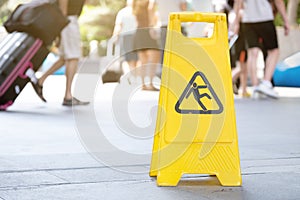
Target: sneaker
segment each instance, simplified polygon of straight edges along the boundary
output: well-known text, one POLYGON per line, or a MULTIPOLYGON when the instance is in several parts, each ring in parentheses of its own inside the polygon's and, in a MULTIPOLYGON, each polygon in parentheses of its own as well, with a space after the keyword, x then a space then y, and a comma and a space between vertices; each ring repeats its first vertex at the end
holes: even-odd
POLYGON ((253 90, 253 92, 251 98, 255 100, 263 99, 265 96, 264 94, 260 93, 256 90, 253 90))
POLYGON ((266 82, 261 82, 263 83, 260 83, 258 87, 255 88, 254 92, 262 93, 263 94, 269 97, 276 99, 280 98, 279 97, 278 93, 275 91, 274 90, 271 84, 268 85, 266 82))
POLYGON ((79 100, 74 97, 70 98, 72 99, 64 99, 63 104, 61 105, 68 106, 83 105, 87 105, 91 102, 83 102, 79 100))
POLYGON ((31 82, 32 85, 36 93, 42 101, 46 102, 46 100, 43 96, 43 86, 41 86, 38 82, 36 83, 31 82))

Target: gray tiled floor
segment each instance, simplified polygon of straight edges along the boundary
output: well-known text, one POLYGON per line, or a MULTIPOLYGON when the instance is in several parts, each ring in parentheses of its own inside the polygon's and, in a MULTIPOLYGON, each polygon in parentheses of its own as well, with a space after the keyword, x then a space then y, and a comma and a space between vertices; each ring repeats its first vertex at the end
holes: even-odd
MULTIPOLYGON (((17 199, 23 200, 42 199, 144 199, 253 199, 299 199, 300 193, 300 131, 299 127, 300 109, 300 94, 299 89, 293 89, 277 88, 282 98, 278 100, 263 99, 257 100, 235 98, 235 104, 243 184, 242 187, 222 187, 216 178, 205 175, 185 175, 177 187, 157 187, 154 179, 148 176, 152 143, 152 138, 144 140, 136 140, 126 135, 119 129, 116 119, 112 114, 112 107, 111 100, 116 84, 99 85, 95 94, 93 107, 96 121, 109 141, 123 151, 136 153, 141 151, 145 156, 138 160, 130 160, 121 163, 115 162, 123 159, 119 153, 106 148, 102 150, 111 160, 114 166, 107 166, 93 158, 92 154, 88 153, 86 149, 86 144, 83 138, 84 134, 76 131, 78 124, 74 120, 74 115, 79 114, 84 116, 89 111, 90 107, 79 107, 74 110, 61 106, 64 78, 52 76, 45 84, 45 93, 48 103, 44 104, 36 97, 31 87, 27 86, 15 103, 8 111, 0 113, 0 199, 10 200, 17 199), (136 174, 132 172, 141 172, 136 174)), ((130 99, 128 107, 130 118, 135 124, 146 126, 151 123, 151 108, 157 104, 158 92, 137 91, 130 99)), ((96 123, 86 120, 87 126, 91 123, 96 123)), ((100 140, 98 146, 104 145, 100 140)))

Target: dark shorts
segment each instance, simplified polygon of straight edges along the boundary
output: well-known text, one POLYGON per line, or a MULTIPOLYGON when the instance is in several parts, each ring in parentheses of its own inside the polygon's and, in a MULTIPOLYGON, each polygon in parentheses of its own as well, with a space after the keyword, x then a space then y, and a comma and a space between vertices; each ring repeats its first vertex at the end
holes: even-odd
POLYGON ((137 61, 138 59, 137 53, 134 49, 134 34, 127 34, 122 36, 123 38, 123 48, 122 48, 123 50, 122 55, 123 53, 125 57, 125 61, 137 61))
POLYGON ((230 54, 231 66, 232 68, 236 67, 236 63, 237 61, 242 62, 246 62, 247 60, 247 51, 245 37, 242 30, 240 29, 238 36, 238 38, 235 43, 233 47, 230 50, 230 54))
POLYGON ((247 58, 247 56, 246 41, 245 34, 242 32, 244 31, 239 31, 239 36, 234 46, 235 50, 236 60, 242 62, 246 62, 247 58))
POLYGON ((160 48, 158 40, 153 39, 150 35, 149 30, 148 28, 139 28, 141 29, 137 29, 134 40, 134 47, 137 51, 151 49, 158 49, 160 48))
POLYGON ((250 23, 243 23, 242 26, 242 30, 245 35, 247 46, 249 48, 257 47, 260 48, 262 44, 263 46, 266 50, 270 50, 278 48, 278 43, 276 29, 274 24, 273 21, 266 21, 268 22, 250 23))

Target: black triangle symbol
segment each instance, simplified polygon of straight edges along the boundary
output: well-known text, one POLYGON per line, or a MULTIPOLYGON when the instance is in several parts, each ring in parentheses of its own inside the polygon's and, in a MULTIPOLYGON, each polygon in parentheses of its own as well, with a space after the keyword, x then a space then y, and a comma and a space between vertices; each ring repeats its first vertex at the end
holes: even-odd
POLYGON ((202 72, 198 71, 193 76, 187 85, 185 89, 176 104, 175 107, 176 112, 177 112, 181 114, 219 114, 223 112, 223 106, 217 95, 211 86, 209 82, 205 76, 202 72), (205 94, 200 95, 198 91, 198 96, 197 101, 200 106, 203 109, 198 110, 186 109, 180 109, 180 106, 183 101, 185 97, 189 96, 193 90, 191 89, 195 88, 197 92, 199 88, 207 88, 210 92, 216 102, 218 106, 218 110, 207 110, 205 106, 201 101, 200 98, 205 97, 212 99, 212 97, 205 93, 205 94), (206 86, 199 86, 195 83, 195 79, 199 76, 200 76, 204 82, 206 86))

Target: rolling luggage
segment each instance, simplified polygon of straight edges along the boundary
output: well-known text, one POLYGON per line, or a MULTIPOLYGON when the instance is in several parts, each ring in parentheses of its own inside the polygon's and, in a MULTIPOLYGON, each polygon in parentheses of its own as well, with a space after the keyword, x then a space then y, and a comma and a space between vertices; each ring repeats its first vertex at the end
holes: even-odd
POLYGON ((6 37, 0 44, 0 110, 4 110, 12 104, 25 86, 30 80, 35 78, 34 72, 37 71, 48 54, 49 52, 48 50, 40 39, 37 39, 25 33, 18 32, 14 32, 6 36, 6 37))
POLYGON ((0 110, 4 110, 13 103, 22 90, 29 81, 35 82, 36 80, 35 73, 40 67, 49 52, 47 48, 60 33, 65 26, 69 23, 68 19, 64 16, 56 4, 43 1, 31 1, 33 2, 19 5, 4 24, 4 26, 10 34, 0 43, 0 110))

